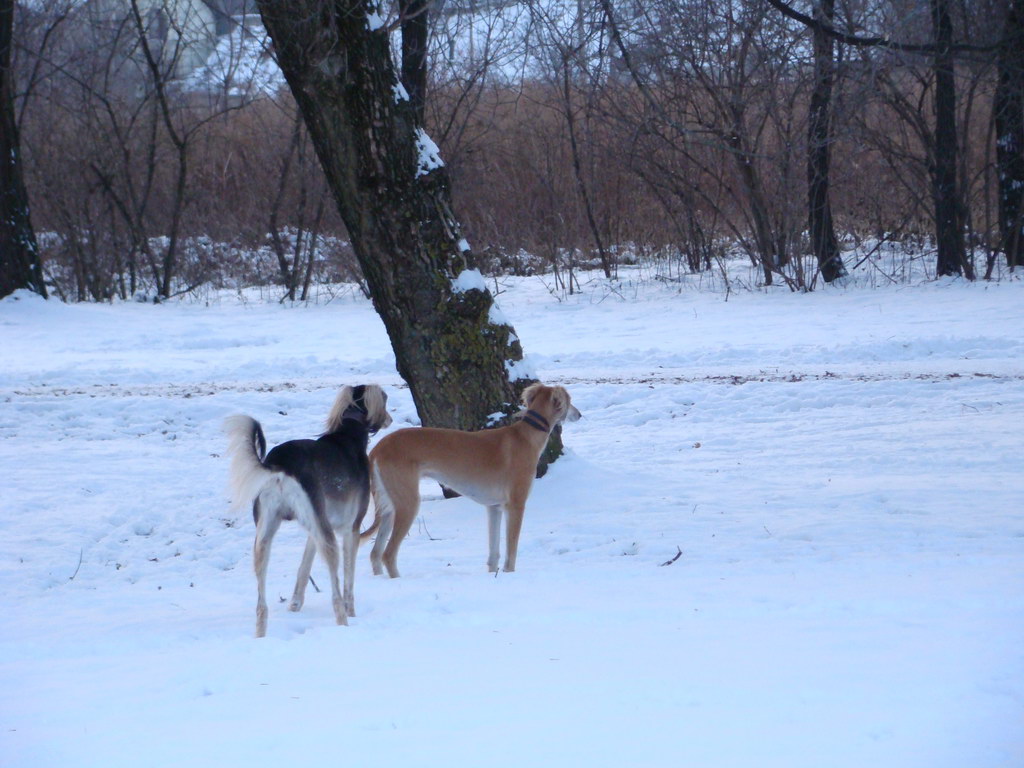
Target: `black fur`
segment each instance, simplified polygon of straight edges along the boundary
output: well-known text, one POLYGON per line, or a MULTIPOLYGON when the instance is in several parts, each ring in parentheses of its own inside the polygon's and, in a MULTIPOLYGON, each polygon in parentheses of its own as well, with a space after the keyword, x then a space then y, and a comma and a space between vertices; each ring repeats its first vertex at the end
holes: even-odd
POLYGON ((344 418, 340 428, 317 439, 301 439, 288 441, 273 448, 262 463, 269 470, 282 472, 297 480, 309 498, 319 520, 326 521, 331 504, 350 500, 356 495, 362 513, 355 522, 355 529, 359 527, 369 499, 369 481, 367 451, 369 430, 364 419, 344 418))

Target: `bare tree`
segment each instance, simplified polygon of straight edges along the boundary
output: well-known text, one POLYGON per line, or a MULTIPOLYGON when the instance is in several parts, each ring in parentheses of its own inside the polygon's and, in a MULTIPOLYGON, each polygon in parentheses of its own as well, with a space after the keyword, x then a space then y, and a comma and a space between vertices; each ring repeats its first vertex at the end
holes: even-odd
MULTIPOLYGON (((833 38, 820 27, 813 30, 814 83, 810 99, 810 110, 808 120, 808 148, 807 167, 808 189, 808 217, 811 245, 824 280, 828 283, 846 275, 834 228, 830 192, 831 147, 834 139, 832 124, 832 96, 835 74, 833 38)), ((834 16, 834 0, 819 0, 815 6, 815 15, 831 26, 834 16)))
MULTIPOLYGON (((626 70, 643 95, 650 117, 645 117, 645 130, 656 133, 665 151, 673 151, 699 169, 694 176, 714 178, 726 197, 729 208, 720 211, 768 285, 779 275, 795 286, 782 269, 791 262, 798 226, 787 194, 779 194, 792 184, 795 135, 792 87, 788 87, 794 40, 761 5, 714 5, 692 0, 675 0, 646 4, 625 31, 609 0, 601 0, 626 70)), ((699 188, 694 192, 708 203, 710 197, 699 188)))
POLYGON ((956 89, 954 75, 953 26, 949 0, 930 0, 935 42, 933 65, 935 80, 934 100, 935 116, 933 179, 937 246, 937 275, 962 275, 974 280, 974 268, 967 256, 964 240, 960 191, 958 187, 958 174, 959 153, 956 110, 956 89))
POLYGON ((164 297, 179 289, 178 261, 185 247, 194 168, 188 163, 201 132, 211 121, 232 108, 220 103, 205 107, 195 104, 180 86, 179 65, 191 45, 186 26, 196 23, 190 7, 176 17, 169 1, 163 5, 56 4, 44 6, 38 12, 46 31, 21 39, 23 91, 21 117, 32 166, 30 177, 44 222, 55 235, 48 249, 51 274, 69 278, 57 281, 62 296, 81 299, 123 298, 141 291, 164 297))
POLYGON ((612 263, 598 220, 592 187, 596 186, 593 172, 594 163, 585 159, 595 149, 590 130, 596 93, 604 74, 604 25, 593 22, 602 20, 599 14, 595 20, 591 16, 583 1, 577 2, 575 12, 567 12, 560 6, 546 7, 539 4, 532 11, 540 40, 538 53, 559 98, 555 105, 564 119, 574 181, 590 235, 597 251, 602 270, 607 278, 612 277, 612 263))
POLYGON ((998 212, 1002 249, 1011 270, 1024 265, 1024 1, 1010 0, 998 57, 998 79, 993 108, 993 121, 995 129, 998 178, 998 212))
POLYGON ((20 144, 13 103, 13 74, 11 68, 11 57, 13 44, 14 0, 0 0, 0 298, 20 288, 26 288, 46 297, 47 292, 43 277, 38 247, 30 217, 28 197, 22 175, 20 144))
POLYGON ((961 216, 962 192, 958 178, 959 154, 956 111, 955 58, 958 53, 971 52, 991 53, 993 46, 955 42, 951 0, 929 0, 933 37, 926 44, 893 40, 890 36, 867 36, 845 33, 837 29, 825 18, 812 18, 798 12, 782 0, 766 0, 789 18, 798 20, 815 30, 816 34, 826 34, 848 44, 867 49, 882 49, 911 54, 925 54, 931 56, 934 85, 934 131, 918 131, 930 139, 926 142, 933 199, 937 254, 936 272, 940 275, 962 274, 970 279, 974 278, 973 262, 967 257, 961 216))
POLYGON ((362 0, 344 2, 259 0, 260 11, 275 46, 278 61, 300 109, 370 289, 375 308, 382 317, 394 349, 399 372, 409 385, 423 425, 476 429, 493 422, 494 413, 511 414, 524 381, 521 345, 511 326, 495 312, 493 297, 472 267, 472 254, 451 207, 448 174, 393 66, 389 37, 390 26, 376 4, 362 0))

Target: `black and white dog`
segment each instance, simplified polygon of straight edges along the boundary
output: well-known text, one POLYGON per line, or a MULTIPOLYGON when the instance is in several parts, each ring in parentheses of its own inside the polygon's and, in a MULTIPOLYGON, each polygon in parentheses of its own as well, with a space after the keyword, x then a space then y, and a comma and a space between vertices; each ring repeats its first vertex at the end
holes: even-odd
POLYGON ((386 409, 386 395, 377 384, 341 388, 328 417, 325 433, 317 439, 292 440, 278 445, 265 455, 266 442, 260 423, 246 415, 232 415, 224 423, 232 456, 230 476, 234 504, 240 507, 252 504, 256 533, 254 545, 254 567, 258 584, 256 638, 265 636, 267 623, 265 580, 272 540, 283 520, 297 520, 309 534, 289 609, 300 611, 315 554, 318 550, 328 566, 331 579, 333 607, 337 624, 347 625, 347 616, 354 616, 353 580, 360 526, 366 512, 370 495, 367 453, 368 437, 393 422, 386 409), (338 572, 339 562, 336 532, 341 534, 344 559, 344 594, 339 593, 338 572))

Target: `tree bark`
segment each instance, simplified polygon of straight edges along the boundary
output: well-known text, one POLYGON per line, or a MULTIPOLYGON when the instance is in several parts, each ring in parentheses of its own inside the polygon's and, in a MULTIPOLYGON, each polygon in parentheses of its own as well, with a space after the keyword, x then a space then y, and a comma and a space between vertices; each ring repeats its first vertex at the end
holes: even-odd
MULTIPOLYGON (((831 282, 847 274, 840 253, 834 229, 829 195, 830 183, 830 154, 832 139, 832 125, 831 104, 834 79, 834 39, 821 27, 812 27, 814 59, 814 85, 810 100, 807 171, 808 183, 808 215, 811 244, 824 281, 831 282)), ((823 23, 832 26, 834 13, 834 0, 822 0, 815 8, 815 13, 823 23)))
POLYGON ((427 58, 429 34, 428 15, 430 0, 402 0, 400 4, 402 58, 401 59, 401 81, 410 99, 419 124, 424 124, 425 105, 427 82, 427 58))
POLYGON ((31 223, 28 198, 22 175, 20 145, 13 104, 13 75, 11 68, 14 10, 14 0, 0 0, 0 298, 16 290, 26 288, 46 297, 47 293, 44 281, 37 243, 31 223))
POLYGON ((371 3, 350 0, 320 1, 259 0, 260 11, 275 48, 278 61, 300 109, 368 285, 374 305, 383 320, 393 346, 400 375, 408 383, 423 425, 475 430, 495 422, 493 415, 515 413, 519 394, 530 379, 523 373, 522 348, 511 326, 494 309, 493 299, 479 275, 469 270, 472 257, 453 214, 447 173, 419 122, 415 105, 403 93, 391 59, 387 28, 371 3))
POLYGON ((993 119, 995 127, 999 201, 998 212, 1001 246, 1011 270, 1024 265, 1024 0, 1011 0, 998 58, 998 80, 995 94, 993 119))
POLYGON ((935 88, 935 136, 932 168, 937 248, 937 275, 962 275, 974 280, 973 265, 967 260, 961 221, 957 177, 957 162, 958 150, 956 120, 956 95, 954 78, 953 27, 948 0, 930 0, 933 19, 936 47, 934 58, 935 88))

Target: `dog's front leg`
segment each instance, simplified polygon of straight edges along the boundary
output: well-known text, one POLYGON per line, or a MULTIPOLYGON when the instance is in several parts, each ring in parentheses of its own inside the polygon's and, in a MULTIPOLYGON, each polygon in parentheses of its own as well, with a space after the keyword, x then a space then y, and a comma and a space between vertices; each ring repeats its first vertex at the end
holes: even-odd
POLYGON ((306 546, 298 572, 295 588, 289 606, 290 611, 297 612, 303 607, 305 590, 309 580, 310 574, 316 551, 316 543, 311 535, 307 540, 306 546))
POLYGON ((506 507, 506 555, 503 571, 508 572, 515 572, 518 543, 523 519, 525 503, 510 502, 506 507))
POLYGON ((493 573, 498 571, 498 564, 500 556, 500 528, 502 513, 502 507, 497 505, 487 506, 488 524, 488 541, 489 553, 487 563, 488 571, 493 573))

